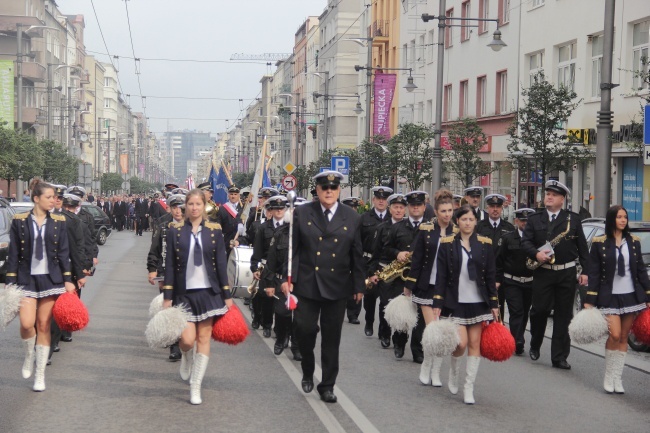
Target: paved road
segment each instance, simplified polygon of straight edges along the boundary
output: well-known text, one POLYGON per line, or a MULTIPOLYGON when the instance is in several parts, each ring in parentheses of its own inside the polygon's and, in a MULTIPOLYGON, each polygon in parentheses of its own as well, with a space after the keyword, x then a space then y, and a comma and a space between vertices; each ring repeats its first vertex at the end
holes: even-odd
MULTIPOLYGON (((648 354, 632 354, 624 373, 625 396, 606 395, 602 390, 603 345, 572 349, 570 372, 550 368, 550 341, 544 344, 540 361, 533 362, 527 357, 516 357, 501 365, 482 360, 475 389, 476 406, 462 404, 462 391, 455 397, 444 388, 424 387, 418 381, 419 366, 411 361, 409 351, 402 361, 394 358, 391 350, 382 350, 376 337, 363 336, 363 325, 344 325, 337 405, 324 405, 315 392, 305 396, 300 389, 300 366, 285 354, 277 358, 272 351, 273 341, 256 332, 243 344, 236 348, 214 343, 203 389, 203 406, 189 405, 189 386, 178 377, 179 364, 166 362, 167 350, 147 348, 143 332, 148 320, 147 306, 158 290, 147 283, 144 262, 148 248, 148 235, 139 238, 128 232, 115 233, 100 250, 101 265, 81 297, 90 310, 91 323, 87 329, 75 335, 72 343, 61 343, 62 349, 46 372, 47 389, 43 394, 31 391, 32 379, 21 378, 22 355, 16 320, 0 337, 0 432, 182 432, 193 431, 230 432, 379 432, 461 432, 576 432, 641 432, 650 430, 647 419, 650 365, 648 354)), ((442 377, 446 381, 448 365, 445 361, 442 377)))

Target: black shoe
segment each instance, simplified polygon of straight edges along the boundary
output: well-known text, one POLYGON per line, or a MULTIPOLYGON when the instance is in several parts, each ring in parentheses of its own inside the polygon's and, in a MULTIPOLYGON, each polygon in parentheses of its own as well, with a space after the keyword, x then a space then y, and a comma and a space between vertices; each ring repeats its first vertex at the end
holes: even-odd
POLYGON ((270 338, 271 336, 271 329, 269 328, 264 328, 263 330, 263 334, 264 338, 270 338))
POLYGON ((293 355, 293 359, 296 361, 302 361, 302 356, 299 349, 297 348, 293 348, 292 346, 291 350, 293 355))
POLYGON ((552 364, 553 367, 556 368, 560 369, 569 370, 571 369, 571 365, 565 360, 563 360, 561 361, 555 362, 555 360, 552 364))
POLYGON ((47 364, 45 365, 49 365, 48 366, 52 364, 51 358, 48 358, 47 364))
POLYGON ((327 390, 320 394, 320 399, 325 402, 328 403, 335 403, 337 402, 337 398, 335 394, 331 390, 327 390))
POLYGON ((182 356, 179 346, 177 344, 173 344, 175 345, 170 346, 170 351, 169 358, 168 356, 169 361, 174 362, 181 360, 182 356))
POLYGON ((366 325, 364 331, 366 336, 370 336, 369 337, 373 335, 373 330, 372 326, 370 326, 366 325))
POLYGON ((72 342, 72 336, 70 335, 62 335, 60 340, 64 342, 72 342))
POLYGON ((250 298, 244 298, 244 305, 248 306, 249 304, 250 306, 250 298))
POLYGON ((423 363, 423 356, 419 355, 418 356, 414 356, 413 361, 414 363, 421 364, 423 363))
POLYGON ((522 356, 524 353, 524 346, 522 345, 517 345, 516 347, 515 354, 518 356, 522 356))
POLYGON ((390 347, 390 338, 386 337, 382 338, 380 338, 381 346, 382 348, 386 349, 390 347))
POLYGON ((532 347, 529 351, 529 355, 531 359, 535 361, 539 359, 540 355, 540 353, 538 349, 532 349, 532 347))
POLYGON ((55 343, 52 349, 52 352, 56 353, 60 351, 60 347, 59 347, 58 343, 55 343))
POLYGON ((280 355, 283 353, 284 349, 284 345, 280 341, 278 344, 277 340, 274 346, 274 354, 276 355, 280 355))
POLYGON ((260 323, 257 319, 253 319, 251 325, 253 329, 259 329, 260 325, 260 323))
POLYGON ((305 393, 309 393, 312 392, 314 384, 313 383, 313 378, 303 378, 301 382, 302 388, 305 393))
POLYGON ((396 345, 394 347, 394 354, 397 359, 401 359, 404 355, 404 348, 396 345))
POLYGON ((349 323, 352 324, 360 324, 360 320, 359 322, 358 318, 349 318, 349 323))
POLYGON ((289 343, 290 341, 289 336, 284 337, 283 348, 287 348, 289 347, 289 343))

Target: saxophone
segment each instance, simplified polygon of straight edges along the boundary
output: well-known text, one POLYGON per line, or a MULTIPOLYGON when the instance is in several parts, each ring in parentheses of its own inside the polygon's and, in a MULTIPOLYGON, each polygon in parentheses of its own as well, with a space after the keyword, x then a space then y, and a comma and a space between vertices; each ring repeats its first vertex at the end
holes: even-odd
MULTIPOLYGON (((386 266, 380 271, 377 271, 375 274, 379 279, 387 283, 390 283, 399 277, 406 281, 406 276, 410 270, 410 265, 412 256, 412 252, 407 253, 407 257, 406 261, 402 262, 395 260, 386 266)), ((372 287, 371 281, 370 283, 369 278, 365 280, 366 288, 372 287)))
MULTIPOLYGON (((570 229, 570 214, 567 217, 567 225, 566 229, 550 241, 549 240, 549 244, 554 247, 560 243, 567 235, 570 229)), ((541 263, 537 261, 527 257, 526 266, 529 270, 534 270, 541 266, 541 263)), ((555 262, 555 257, 556 256, 552 255, 548 263, 553 265, 555 262)))
MULTIPOLYGON (((260 282, 261 281, 254 278, 253 277, 253 282, 248 286, 247 291, 251 296, 251 298, 255 297, 258 291, 258 287, 260 282)), ((264 264, 260 263, 258 265, 257 271, 262 272, 264 268, 264 264)))

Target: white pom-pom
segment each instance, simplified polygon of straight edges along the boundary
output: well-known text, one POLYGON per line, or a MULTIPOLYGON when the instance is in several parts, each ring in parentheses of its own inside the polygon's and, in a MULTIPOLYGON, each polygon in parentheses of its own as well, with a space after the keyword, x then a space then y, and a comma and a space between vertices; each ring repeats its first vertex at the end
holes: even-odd
POLYGON ((4 330, 13 319, 18 315, 22 300, 25 296, 21 286, 13 284, 9 284, 5 286, 4 290, 0 291, 0 329, 4 330))
POLYGON ((443 357, 451 355, 460 343, 459 325, 447 320, 436 320, 426 325, 422 338, 422 344, 424 352, 427 356, 443 357))
POLYGON ((410 297, 400 295, 390 301, 385 308, 385 318, 391 328, 395 331, 408 332, 416 326, 418 321, 417 306, 413 304, 410 297))
POLYGON ((154 317, 157 313, 163 310, 163 306, 164 298, 163 293, 160 293, 159 295, 154 298, 150 304, 149 309, 149 316, 150 318, 154 317))
POLYGON ((608 323, 601 311, 596 308, 582 309, 572 320, 569 326, 569 334, 572 341, 578 344, 589 344, 597 341, 608 334, 608 323))
POLYGON ((149 346, 153 348, 160 347, 166 347, 177 342, 186 326, 190 316, 189 312, 180 306, 173 307, 164 309, 156 314, 149 322, 145 331, 145 335, 149 346))

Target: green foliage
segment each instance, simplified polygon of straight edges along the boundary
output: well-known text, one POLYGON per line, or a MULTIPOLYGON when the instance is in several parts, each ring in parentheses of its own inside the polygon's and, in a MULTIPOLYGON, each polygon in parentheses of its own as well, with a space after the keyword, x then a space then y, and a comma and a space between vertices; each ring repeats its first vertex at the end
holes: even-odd
POLYGON ((309 178, 309 191, 315 187, 315 183, 312 179, 315 175, 319 173, 321 167, 331 167, 331 157, 336 154, 336 149, 330 149, 322 152, 318 159, 314 161, 310 162, 306 170, 307 174, 309 178))
POLYGON ((67 148, 62 144, 53 140, 41 140, 40 145, 42 151, 45 156, 42 174, 43 179, 49 182, 70 185, 78 183, 79 175, 79 165, 82 161, 72 156, 67 154, 67 148))
POLYGON ((34 136, 28 134, 22 131, 15 131, 7 127, 5 122, 0 128, 0 178, 7 180, 10 185, 12 181, 20 179, 28 180, 34 177, 41 175, 43 170, 43 154, 34 136))
POLYGON ((151 183, 134 176, 129 179, 130 185, 130 192, 134 194, 148 194, 154 191, 159 191, 161 187, 157 184, 151 183))
POLYGON ((394 144, 396 150, 397 166, 397 176, 406 178, 408 186, 412 190, 419 188, 424 182, 431 181, 432 177, 432 168, 431 163, 433 152, 433 148, 430 143, 434 137, 433 127, 420 124, 407 123, 401 125, 397 134, 389 140, 394 144))
POLYGON ((563 86, 556 88, 546 80, 544 75, 541 71, 534 76, 534 83, 528 88, 522 89, 522 94, 526 100, 525 105, 518 110, 512 123, 508 130, 510 141, 508 145, 509 160, 521 167, 526 166, 527 159, 534 161, 540 173, 542 186, 546 181, 548 175, 556 171, 569 171, 573 164, 584 162, 592 157, 591 152, 582 145, 571 141, 571 137, 567 137, 566 132, 562 127, 580 102, 575 100, 577 96, 575 92, 563 86))
POLYGON ((252 185, 254 177, 254 172, 245 173, 241 172, 232 173, 232 180, 235 185, 241 188, 252 185))
POLYGON ((474 180, 481 177, 489 174, 494 170, 488 161, 484 161, 479 155, 479 150, 487 144, 487 138, 482 129, 474 118, 466 118, 460 120, 454 124, 448 132, 449 140, 452 150, 447 150, 443 151, 443 158, 447 172, 454 173, 460 180, 465 188, 473 184, 474 180))
MULTIPOLYGON (((643 157, 643 152, 645 147, 643 143, 643 123, 638 121, 636 116, 630 120, 630 124, 632 127, 632 133, 630 137, 630 141, 626 143, 628 150, 637 153, 639 157, 643 157)), ((634 76, 640 78, 645 85, 646 88, 650 87, 650 69, 648 69, 649 61, 647 57, 641 57, 642 70, 633 71, 634 76)), ((638 95, 640 99, 640 110, 639 115, 642 120, 644 116, 643 106, 650 103, 650 95, 646 93, 638 95)), ((633 89, 637 91, 641 89, 633 89)))
POLYGON ((101 185, 102 193, 106 194, 118 191, 122 189, 122 184, 124 180, 120 174, 116 173, 103 173, 101 179, 101 185))
POLYGON ((397 163, 397 149, 395 143, 391 141, 387 141, 384 136, 379 135, 374 137, 364 139, 358 149, 359 153, 358 184, 367 188, 371 188, 380 184, 383 178, 393 178, 397 163))
POLYGON ((293 171, 292 175, 296 177, 297 183, 296 192, 300 195, 304 197, 309 191, 310 182, 311 180, 308 174, 308 167, 304 165, 300 165, 293 171))

